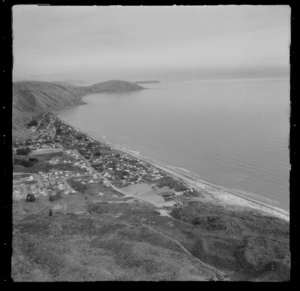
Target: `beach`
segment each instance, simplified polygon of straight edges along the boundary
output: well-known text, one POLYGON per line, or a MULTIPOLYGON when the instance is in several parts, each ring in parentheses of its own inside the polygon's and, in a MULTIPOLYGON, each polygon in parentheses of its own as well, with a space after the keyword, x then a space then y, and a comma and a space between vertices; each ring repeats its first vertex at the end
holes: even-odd
POLYGON ((89 136, 92 139, 96 141, 104 144, 116 150, 126 153, 126 154, 135 158, 146 162, 161 170, 166 172, 170 175, 177 179, 180 179, 184 181, 189 185, 197 190, 204 191, 205 195, 205 199, 207 202, 211 202, 222 205, 222 206, 237 210, 241 210, 250 209, 261 212, 262 214, 269 215, 280 218, 286 221, 289 221, 289 213, 286 211, 248 197, 243 196, 232 192, 228 189, 218 186, 196 178, 192 176, 174 169, 166 165, 160 164, 159 162, 136 153, 135 152, 113 144, 107 141, 93 135, 69 123, 60 116, 59 113, 56 113, 58 118, 65 123, 74 128, 78 131, 89 136))

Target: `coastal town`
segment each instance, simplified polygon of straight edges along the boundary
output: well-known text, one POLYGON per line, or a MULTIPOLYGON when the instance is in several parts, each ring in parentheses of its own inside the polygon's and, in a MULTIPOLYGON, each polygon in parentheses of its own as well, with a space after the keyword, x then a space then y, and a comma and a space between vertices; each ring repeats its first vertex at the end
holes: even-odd
POLYGON ((100 189, 96 194, 103 199, 109 197, 102 193, 111 193, 110 199, 114 200, 126 196, 122 189, 128 186, 142 183, 151 185, 152 189, 163 189, 159 193, 165 202, 175 201, 174 205, 182 205, 188 198, 200 194, 194 189, 190 189, 183 183, 175 179, 166 173, 145 161, 136 158, 128 154, 115 149, 104 143, 94 139, 64 122, 59 117, 52 113, 42 114, 35 122, 28 123, 33 134, 31 137, 19 142, 15 142, 13 146, 14 162, 13 189, 13 198, 18 201, 23 200, 28 201, 43 197, 49 201, 55 201, 66 195, 83 194, 82 188, 86 190, 86 185, 90 185, 100 189))

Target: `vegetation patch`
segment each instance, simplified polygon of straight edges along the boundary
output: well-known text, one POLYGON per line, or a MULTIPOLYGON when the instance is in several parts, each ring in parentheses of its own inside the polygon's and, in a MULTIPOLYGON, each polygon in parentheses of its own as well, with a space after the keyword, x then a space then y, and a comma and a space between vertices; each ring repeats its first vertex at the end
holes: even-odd
MULTIPOLYGON (((267 272, 276 272, 276 265, 286 265, 283 260, 290 257, 289 246, 289 228, 288 223, 275 217, 265 216, 252 211, 232 211, 217 207, 208 203, 191 203, 183 207, 172 210, 171 215, 175 218, 190 223, 195 226, 189 232, 189 237, 193 238, 194 242, 193 244, 188 243, 187 246, 195 256, 207 263, 224 269, 231 270, 253 279, 262 276, 267 272), (230 237, 227 236, 230 232, 230 237), (272 263, 276 261, 276 264, 272 263)), ((289 278, 288 275, 285 280, 289 278)))

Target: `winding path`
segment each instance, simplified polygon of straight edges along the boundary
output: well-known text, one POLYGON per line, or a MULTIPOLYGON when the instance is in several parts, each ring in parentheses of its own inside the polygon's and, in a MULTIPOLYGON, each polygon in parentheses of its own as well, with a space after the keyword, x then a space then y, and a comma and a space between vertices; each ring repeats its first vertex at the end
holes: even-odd
POLYGON ((196 257, 185 248, 179 241, 168 236, 156 230, 150 226, 143 224, 134 224, 120 221, 111 215, 107 214, 112 218, 106 220, 112 221, 112 220, 118 223, 131 227, 138 227, 140 226, 146 228, 151 231, 170 241, 177 244, 183 252, 187 254, 191 259, 198 263, 203 267, 214 273, 214 279, 217 280, 225 281, 227 276, 222 272, 214 267, 205 263, 196 257))

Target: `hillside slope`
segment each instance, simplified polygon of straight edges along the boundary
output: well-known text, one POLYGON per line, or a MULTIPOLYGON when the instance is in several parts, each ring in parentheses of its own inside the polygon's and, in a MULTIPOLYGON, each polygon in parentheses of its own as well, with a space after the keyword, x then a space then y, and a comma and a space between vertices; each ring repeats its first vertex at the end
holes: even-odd
POLYGON ((57 84, 37 81, 31 81, 29 82, 15 82, 13 85, 13 137, 18 137, 23 135, 26 131, 25 124, 35 115, 47 111, 57 110, 64 107, 77 104, 80 104, 80 97, 73 87, 63 86, 57 84))

